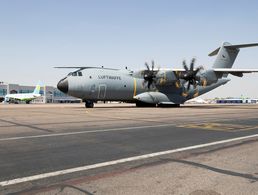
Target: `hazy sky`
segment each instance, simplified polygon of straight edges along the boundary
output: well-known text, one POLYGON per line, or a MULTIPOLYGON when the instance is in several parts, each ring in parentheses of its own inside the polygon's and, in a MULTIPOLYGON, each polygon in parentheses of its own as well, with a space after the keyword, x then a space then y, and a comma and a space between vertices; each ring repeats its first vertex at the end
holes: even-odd
MULTIPOLYGON (((203 65, 207 68, 212 66, 214 58, 208 57, 208 53, 220 46, 224 40, 235 44, 258 42, 258 0, 241 1, 233 0, 219 0, 215 1, 203 0, 190 1, 182 0, 178 1, 168 0, 119 0, 115 1, 111 0, 94 1, 80 0, 9 0, 0 0, 0 81, 30 85, 35 85, 39 80, 48 85, 55 85, 69 70, 54 69, 53 66, 98 66, 102 65, 106 67, 123 68, 127 66, 131 69, 139 69, 144 67, 144 62, 153 60, 162 67, 181 67, 183 58, 189 61, 193 57, 197 57, 197 65, 203 65)), ((248 74, 241 78, 230 76, 231 82, 209 93, 204 97, 227 96, 245 96, 258 97, 258 74, 248 74)), ((258 68, 258 48, 241 49, 233 68, 258 68)))

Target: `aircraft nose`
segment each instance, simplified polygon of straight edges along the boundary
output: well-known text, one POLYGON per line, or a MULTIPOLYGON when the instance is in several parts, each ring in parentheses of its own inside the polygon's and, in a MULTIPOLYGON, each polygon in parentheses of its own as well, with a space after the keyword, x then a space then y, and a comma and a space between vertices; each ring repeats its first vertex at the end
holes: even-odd
POLYGON ((65 93, 69 92, 68 91, 68 80, 69 79, 65 78, 61 80, 60 80, 57 85, 57 88, 61 91, 65 93))

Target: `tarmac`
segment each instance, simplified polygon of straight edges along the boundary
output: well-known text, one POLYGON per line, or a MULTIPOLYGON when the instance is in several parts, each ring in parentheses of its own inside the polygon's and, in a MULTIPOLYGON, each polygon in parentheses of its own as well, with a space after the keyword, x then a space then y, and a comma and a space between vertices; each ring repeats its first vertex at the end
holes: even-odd
POLYGON ((258 145, 258 105, 254 104, 232 105, 185 105, 179 108, 137 108, 132 104, 98 104, 92 109, 86 109, 83 104, 56 104, 6 105, 2 104, 0 108, 0 194, 192 194, 258 194, 258 157, 257 153, 258 145))

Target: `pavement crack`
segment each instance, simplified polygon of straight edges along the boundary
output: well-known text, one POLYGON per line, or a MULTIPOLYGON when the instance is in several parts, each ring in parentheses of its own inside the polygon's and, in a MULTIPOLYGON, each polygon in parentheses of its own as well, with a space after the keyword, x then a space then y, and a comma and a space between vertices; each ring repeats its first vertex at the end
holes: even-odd
POLYGON ((203 164, 190 161, 181 160, 171 159, 166 159, 169 161, 184 164, 200 168, 208 170, 219 173, 232 176, 239 177, 240 177, 251 180, 252 183, 258 181, 258 177, 255 176, 251 174, 243 173, 236 172, 224 169, 222 169, 210 166, 203 164))
POLYGON ((75 186, 69 185, 65 184, 67 185, 61 185, 60 187, 60 191, 55 194, 55 195, 59 195, 58 194, 63 192, 65 188, 71 188, 81 192, 85 194, 86 195, 95 195, 93 193, 89 192, 88 191, 75 186))
POLYGON ((38 127, 31 125, 26 124, 18 123, 15 122, 2 119, 0 119, 0 121, 4 122, 9 123, 16 126, 23 127, 32 128, 30 129, 38 130, 46 132, 54 132, 52 131, 51 130, 38 127))

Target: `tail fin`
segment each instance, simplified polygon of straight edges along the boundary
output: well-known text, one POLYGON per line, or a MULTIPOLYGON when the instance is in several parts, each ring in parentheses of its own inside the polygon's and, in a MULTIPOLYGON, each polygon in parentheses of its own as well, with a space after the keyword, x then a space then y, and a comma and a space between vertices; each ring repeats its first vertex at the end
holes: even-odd
MULTIPOLYGON (((232 45, 230 43, 226 42, 224 42, 221 47, 218 48, 209 54, 209 56, 212 56, 217 55, 217 57, 213 65, 213 68, 232 68, 234 62, 241 48, 249 47, 258 46, 258 43, 250 44, 232 45)), ((222 76, 224 77, 228 76, 226 75, 228 74, 224 75, 222 76)))
POLYGON ((40 88, 41 88, 40 84, 37 84, 33 92, 33 94, 40 94, 40 88))

